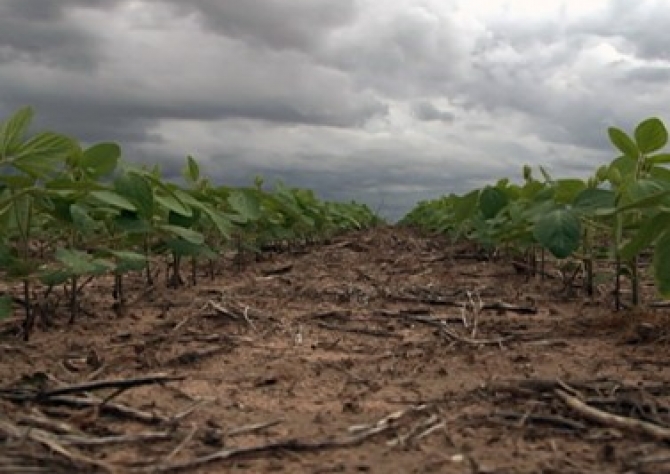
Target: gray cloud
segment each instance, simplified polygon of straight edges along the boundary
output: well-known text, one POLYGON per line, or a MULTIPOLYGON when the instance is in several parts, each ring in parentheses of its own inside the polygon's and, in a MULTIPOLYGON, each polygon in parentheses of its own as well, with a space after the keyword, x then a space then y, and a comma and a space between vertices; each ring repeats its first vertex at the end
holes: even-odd
POLYGON ((421 4, 389 3, 383 8, 373 3, 371 8, 362 9, 355 22, 339 31, 322 49, 319 59, 352 75, 360 86, 372 88, 387 96, 405 98, 417 95, 446 93, 448 83, 457 76, 465 58, 466 51, 462 50, 462 44, 459 25, 446 14, 439 13, 421 4))
POLYGON ((664 66, 646 66, 631 68, 621 79, 621 84, 626 84, 630 81, 640 82, 648 84, 649 87, 653 87, 659 84, 663 85, 670 82, 670 65, 666 65, 664 66))
POLYGON ((413 112, 417 119, 424 121, 435 121, 450 122, 455 119, 455 115, 451 112, 438 109, 433 103, 426 101, 418 101, 412 105, 413 112))
POLYGON ((37 126, 70 133, 86 141, 119 140, 129 160, 162 164, 166 174, 177 177, 186 154, 194 154, 216 182, 247 184, 256 174, 315 189, 326 198, 361 198, 397 217, 420 199, 469 189, 504 176, 518 177, 522 164, 544 165, 558 175, 584 175, 614 156, 605 128, 613 124, 628 129, 647 116, 663 116, 670 96, 670 63, 663 33, 670 18, 670 6, 653 0, 594 2, 563 1, 562 7, 540 2, 522 8, 501 0, 339 0, 189 0, 63 0, 48 2, 6 0, 0 3, 0 112, 3 117, 24 104, 37 108, 37 126))
POLYGON ((354 0, 339 0, 335 2, 324 0, 256 0, 251 3, 245 0, 192 0, 188 2, 177 0, 171 0, 180 12, 193 12, 206 27, 222 35, 243 41, 255 46, 260 46, 272 49, 293 49, 303 51, 313 51, 330 31, 350 22, 356 13, 354 0))
POLYGON ((654 0, 643 0, 632 2, 625 0, 610 0, 603 14, 588 19, 580 26, 582 30, 591 31, 603 36, 619 37, 625 40, 627 46, 631 48, 635 55, 644 59, 670 61, 670 52, 667 47, 667 37, 666 30, 670 20, 670 9, 665 3, 654 0))
POLYGON ((98 63, 96 38, 67 16, 68 9, 77 4, 85 4, 86 2, 61 1, 57 2, 35 2, 16 0, 8 0, 0 4, 0 63, 12 62, 19 63, 30 62, 42 64, 54 68, 85 70, 94 69, 98 63))

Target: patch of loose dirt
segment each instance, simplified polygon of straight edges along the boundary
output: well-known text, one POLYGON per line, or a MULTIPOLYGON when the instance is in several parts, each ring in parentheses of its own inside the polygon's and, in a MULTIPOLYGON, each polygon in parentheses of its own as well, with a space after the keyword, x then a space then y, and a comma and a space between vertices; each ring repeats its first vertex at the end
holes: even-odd
POLYGON ((38 327, 27 344, 11 336, 13 321, 2 323, 6 333, 0 340, 0 472, 90 472, 407 473, 670 472, 670 393, 666 309, 632 313, 612 313, 605 302, 574 296, 567 298, 559 280, 520 275, 511 264, 486 262, 468 248, 452 246, 440 238, 423 237, 407 229, 381 228, 348 235, 298 254, 276 254, 237 271, 232 264, 215 280, 176 290, 140 288, 138 281, 127 312, 113 312, 110 282, 99 281, 85 293, 84 313, 73 326, 66 326, 67 315, 58 315, 52 328, 38 327), (594 417, 609 413, 622 418, 597 421, 594 417), (589 415, 577 401, 599 411, 589 415), (122 379, 137 385, 119 389, 122 379))

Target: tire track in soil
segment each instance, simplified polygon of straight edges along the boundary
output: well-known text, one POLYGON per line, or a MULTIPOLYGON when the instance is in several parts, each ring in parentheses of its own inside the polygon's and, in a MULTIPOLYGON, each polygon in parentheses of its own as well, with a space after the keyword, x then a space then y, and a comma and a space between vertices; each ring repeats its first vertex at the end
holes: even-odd
MULTIPOLYGON (((164 440, 72 447, 79 453, 125 472, 188 461, 225 449, 267 446, 264 450, 185 469, 189 472, 381 472, 511 473, 536 472, 625 472, 634 468, 635 472, 670 471, 670 462, 652 462, 651 456, 670 456, 667 445, 650 437, 591 423, 556 402, 551 391, 507 390, 525 380, 586 381, 582 393, 592 390, 588 382, 603 379, 641 385, 629 410, 655 408, 658 422, 666 419, 667 391, 650 392, 646 386, 664 386, 669 374, 665 362, 668 351, 662 336, 667 316, 662 310, 626 315, 609 313, 602 304, 562 297, 558 282, 520 276, 510 263, 481 261, 471 248, 397 228, 378 228, 344 236, 302 253, 273 254, 261 262, 248 262, 241 272, 226 267, 216 281, 174 291, 158 288, 145 294, 122 317, 112 311, 104 280, 85 298, 89 315, 69 329, 65 316, 56 318, 56 328, 38 330, 29 345, 4 336, 0 341, 2 387, 26 386, 26 376, 43 372, 49 386, 74 384, 91 379, 119 379, 157 372, 186 377, 183 381, 138 387, 118 395, 113 401, 170 417, 182 412, 183 418, 154 426, 95 410, 2 401, 2 418, 18 426, 30 426, 30 413, 59 421, 82 436, 117 436, 156 430, 166 432, 164 440), (371 433, 356 444, 329 448, 308 443, 350 440, 359 433, 371 433), (656 327, 653 340, 641 340, 639 327, 656 327), (463 325, 463 316, 471 324, 477 312, 477 335, 463 325), (480 304, 499 308, 477 310, 480 304), (299 440, 274 447, 273 443, 299 440)), ((38 444, 19 443, 0 429, 0 466, 49 466, 52 472, 70 472, 67 460, 38 444)), ((136 294, 144 292, 137 280, 136 294)))

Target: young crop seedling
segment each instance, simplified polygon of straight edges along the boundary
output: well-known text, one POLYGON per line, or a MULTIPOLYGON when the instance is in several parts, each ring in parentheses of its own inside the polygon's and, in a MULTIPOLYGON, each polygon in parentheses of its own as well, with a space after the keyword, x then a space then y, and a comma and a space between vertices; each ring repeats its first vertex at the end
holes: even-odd
POLYGON ((199 164, 189 155, 183 174, 185 186, 163 179, 159 167, 135 166, 122 160, 120 147, 113 143, 99 143, 83 149, 75 139, 57 133, 43 132, 29 136, 28 131, 33 115, 32 109, 25 107, 0 124, 0 274, 7 283, 0 294, 0 319, 10 316, 18 304, 24 308, 23 336, 28 339, 38 305, 41 313, 57 311, 61 297, 54 297, 56 288, 62 288, 72 324, 80 311, 80 297, 88 283, 103 275, 113 275, 113 308, 120 309, 125 303, 123 279, 130 273, 144 271, 147 286, 156 285, 154 267, 165 261, 167 286, 183 285, 182 260, 191 259, 191 284, 197 284, 198 263, 202 259, 209 261, 209 275, 214 276, 214 262, 237 240, 239 246, 258 252, 265 242, 276 240, 303 243, 330 237, 333 233, 375 225, 380 221, 366 206, 355 203, 329 203, 321 201, 312 191, 278 185, 273 191, 264 191, 261 181, 256 187, 240 188, 213 185, 210 179, 202 175, 199 164), (14 295, 13 282, 23 285, 22 296, 14 295), (45 290, 38 304, 33 295, 39 287, 45 290), (51 298, 53 303, 40 303, 51 298))
POLYGON ((670 168, 670 153, 661 151, 668 143, 668 133, 661 119, 649 118, 637 125, 632 136, 613 126, 608 131, 609 138, 621 155, 608 164, 600 166, 588 179, 555 179, 541 166, 542 180, 535 179, 529 165, 523 168, 523 185, 511 184, 508 179, 500 179, 495 185, 473 190, 461 196, 452 194, 430 201, 422 201, 402 219, 401 224, 417 226, 432 232, 446 233, 455 240, 464 239, 475 242, 494 254, 500 254, 500 250, 524 262, 524 266, 535 268, 535 250, 548 251, 559 261, 575 260, 584 277, 583 287, 589 296, 593 295, 596 263, 613 258, 615 263, 614 282, 616 308, 621 308, 621 277, 625 274, 631 281, 631 305, 641 305, 639 256, 651 252, 653 276, 658 294, 670 298, 670 168))

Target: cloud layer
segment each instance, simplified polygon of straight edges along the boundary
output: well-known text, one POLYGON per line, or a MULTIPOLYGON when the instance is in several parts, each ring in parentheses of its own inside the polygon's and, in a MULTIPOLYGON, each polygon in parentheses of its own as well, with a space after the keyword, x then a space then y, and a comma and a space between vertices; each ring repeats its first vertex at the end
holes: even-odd
POLYGON ((626 128, 653 114, 663 118, 670 94, 670 59, 663 31, 670 20, 670 3, 654 0, 642 0, 633 4, 620 0, 546 2, 490 0, 337 0, 190 0, 62 0, 55 2, 4 1, 0 5, 0 112, 4 117, 23 104, 36 107, 40 126, 70 133, 85 141, 115 140, 122 144, 128 159, 162 164, 167 173, 177 172, 187 154, 194 154, 208 174, 221 183, 247 183, 257 174, 316 189, 324 198, 361 199, 397 218, 418 200, 450 192, 462 192, 504 176, 517 176, 523 163, 545 165, 562 175, 582 175, 613 156, 604 131, 611 123, 626 128))

